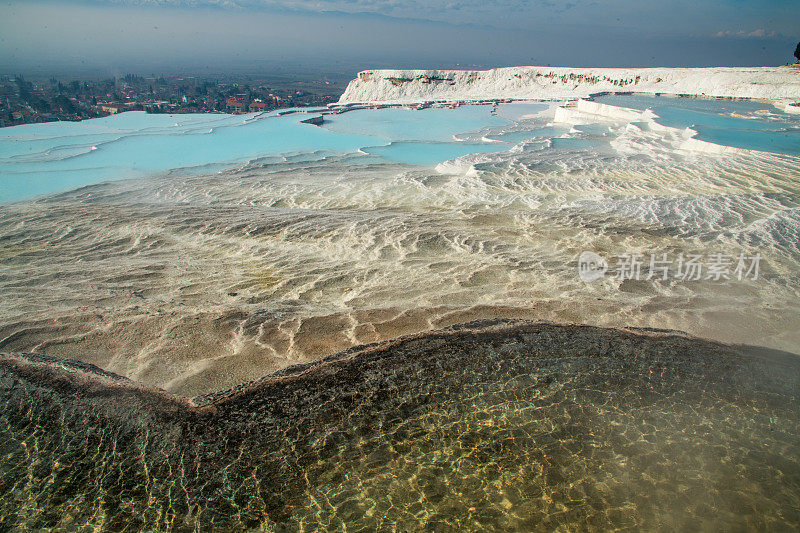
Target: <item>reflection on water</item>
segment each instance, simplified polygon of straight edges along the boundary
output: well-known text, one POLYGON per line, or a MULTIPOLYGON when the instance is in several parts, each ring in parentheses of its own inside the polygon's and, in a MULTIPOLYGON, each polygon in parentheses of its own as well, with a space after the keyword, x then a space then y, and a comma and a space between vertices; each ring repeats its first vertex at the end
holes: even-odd
POLYGON ((800 525, 800 437, 800 368, 795 355, 744 352, 683 336, 544 325, 474 324, 470 327, 357 350, 196 401, 200 408, 109 376, 19 356, 0 359, 0 391, 4 403, 0 423, 4 460, 0 469, 0 526, 34 528, 98 526, 104 529, 192 530, 257 528, 298 530, 367 529, 503 530, 572 528, 719 529, 784 529, 800 525))

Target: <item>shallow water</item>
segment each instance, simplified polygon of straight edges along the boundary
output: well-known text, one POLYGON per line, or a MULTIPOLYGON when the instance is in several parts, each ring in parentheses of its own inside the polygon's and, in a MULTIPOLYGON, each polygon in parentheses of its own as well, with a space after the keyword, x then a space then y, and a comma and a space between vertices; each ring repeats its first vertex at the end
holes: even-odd
POLYGON ((0 135, 0 202, 19 200, 89 184, 168 172, 190 174, 219 170, 264 157, 286 157, 295 154, 349 153, 368 147, 394 161, 422 164, 432 164, 473 152, 507 149, 509 145, 482 145, 456 142, 454 135, 487 127, 509 124, 508 120, 491 115, 489 106, 467 106, 457 109, 430 109, 417 111, 406 109, 359 110, 339 115, 327 115, 324 128, 300 122, 315 114, 277 112, 240 115, 148 115, 142 112, 131 112, 75 123, 51 123, 4 128, 0 135), (416 145, 416 150, 410 150, 398 141, 430 142, 416 145))
POLYGON ((370 154, 378 155, 387 160, 400 163, 406 163, 416 165, 432 165, 473 153, 496 152, 507 150, 510 146, 506 143, 478 144, 462 142, 393 142, 387 146, 365 148, 364 151, 370 154))
MULTIPOLYGON (((100 182, 167 173, 181 175, 214 172, 266 158, 309 157, 360 152, 377 155, 388 161, 428 166, 473 153, 513 151, 521 142, 551 139, 550 148, 589 148, 611 133, 607 124, 578 124, 572 129, 542 120, 552 105, 519 103, 498 106, 467 106, 418 110, 401 108, 366 109, 326 115, 323 128, 300 122, 324 109, 293 113, 277 112, 242 115, 148 115, 137 111, 76 123, 51 123, 4 128, 0 135, 0 202, 15 201, 100 182)), ((746 149, 800 155, 800 121, 771 106, 759 103, 624 95, 597 96, 596 101, 636 109, 651 109, 658 114, 657 123, 676 128, 692 128, 701 140, 746 149)))
POLYGON ((792 530, 800 524, 799 403, 800 368, 796 356, 726 347, 663 332, 620 331, 538 324, 486 322, 346 352, 316 365, 301 366, 230 391, 189 402, 74 363, 31 356, 0 356, 0 451, 0 527, 12 529, 130 529, 155 531, 254 530, 298 531, 351 529, 464 531, 588 529, 687 530, 792 530))
POLYGON ((316 126, 301 123, 308 115, 253 114, 236 116, 222 115, 147 115, 142 112, 131 112, 100 119, 94 119, 75 124, 65 123, 12 127, 0 137, 0 201, 16 200, 104 181, 151 175, 181 169, 199 171, 214 171, 257 157, 274 156, 313 151, 349 152, 365 145, 381 143, 381 138, 357 135, 337 134, 316 126))
POLYGON ((663 125, 678 128, 691 128, 699 133, 696 138, 723 145, 746 149, 796 155, 800 155, 800 123, 795 116, 786 113, 769 104, 756 102, 696 99, 692 98, 657 97, 638 95, 606 95, 593 98, 598 102, 641 110, 650 109, 658 115, 657 122, 663 125))

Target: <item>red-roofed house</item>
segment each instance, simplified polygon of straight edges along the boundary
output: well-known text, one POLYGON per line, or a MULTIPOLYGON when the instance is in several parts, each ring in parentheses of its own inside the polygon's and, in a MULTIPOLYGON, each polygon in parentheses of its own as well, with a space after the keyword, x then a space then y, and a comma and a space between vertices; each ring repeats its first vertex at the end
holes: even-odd
POLYGON ((226 102, 226 111, 230 113, 243 113, 247 111, 247 103, 237 98, 228 98, 226 102))
POLYGON ((252 112, 261 112, 265 111, 266 107, 266 103, 263 102, 259 100, 257 100, 250 103, 249 107, 249 111, 252 112))

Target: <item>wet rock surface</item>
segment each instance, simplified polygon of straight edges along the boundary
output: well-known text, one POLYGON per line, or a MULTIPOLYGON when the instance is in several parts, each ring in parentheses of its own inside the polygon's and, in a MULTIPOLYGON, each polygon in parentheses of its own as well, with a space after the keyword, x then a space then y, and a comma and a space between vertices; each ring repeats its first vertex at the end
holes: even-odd
POLYGON ((419 529, 452 530, 643 528, 653 530, 696 529, 795 529, 800 523, 800 364, 793 354, 725 345, 658 330, 619 330, 507 320, 474 322, 442 330, 351 349, 306 365, 294 366, 230 390, 189 400, 151 389, 88 364, 14 352, 0 357, 0 530, 39 528, 183 531, 200 530, 419 529))

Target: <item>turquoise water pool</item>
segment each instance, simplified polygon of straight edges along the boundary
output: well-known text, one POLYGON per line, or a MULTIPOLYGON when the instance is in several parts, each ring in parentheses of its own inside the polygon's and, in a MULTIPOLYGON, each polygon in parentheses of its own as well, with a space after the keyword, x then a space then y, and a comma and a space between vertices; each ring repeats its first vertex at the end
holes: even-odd
POLYGON ((513 143, 517 143, 539 138, 546 138, 559 136, 568 132, 569 128, 562 125, 557 125, 540 128, 529 129, 499 133, 487 136, 489 139, 513 143))
POLYGON ((106 118, 74 123, 56 123, 7 128, 0 136, 0 200, 5 201, 21 199, 98 182, 150 175, 183 168, 198 168, 212 170, 257 157, 311 151, 349 152, 365 145, 380 143, 380 137, 337 133, 301 122, 307 115, 278 116, 274 115, 150 115, 140 112, 130 112, 106 118))
POLYGON ((45 123, 6 128, 0 132, 0 202, 14 201, 100 182, 152 175, 171 171, 194 172, 210 172, 265 157, 356 152, 367 147, 389 160, 402 163, 428 165, 472 152, 504 150, 511 146, 506 143, 459 143, 454 135, 487 127, 499 127, 509 124, 508 120, 492 115, 490 106, 465 106, 455 109, 430 109, 421 111, 406 109, 363 110, 327 116, 323 127, 302 123, 310 114, 187 115, 149 115, 142 112, 132 112, 75 123, 45 123))
POLYGON ((482 128, 503 127, 511 124, 509 120, 492 114, 490 106, 471 105, 454 108, 431 108, 420 110, 401 108, 390 108, 357 110, 335 115, 325 116, 324 129, 347 135, 367 135, 381 138, 391 142, 400 141, 418 141, 441 142, 454 141, 457 134, 476 131, 482 128))
MULTIPOLYGON (((46 123, 0 129, 0 202, 16 201, 101 182, 171 173, 190 174, 214 172, 264 158, 313 159, 335 154, 365 153, 389 162, 428 166, 473 153, 505 152, 520 144, 550 139, 541 149, 581 151, 606 143, 614 133, 606 123, 574 125, 548 123, 547 104, 524 102, 497 106, 477 105, 419 110, 403 108, 365 109, 326 115, 322 127, 301 122, 324 109, 295 113, 277 112, 241 115, 149 115, 142 112, 132 112, 75 123, 46 123)), ((697 130, 699 139, 730 146, 800 156, 800 120, 764 103, 623 95, 607 95, 596 98, 598 102, 637 109, 653 109, 662 125, 697 130)))
POLYGON ((659 116, 657 122, 666 126, 680 128, 691 128, 698 132, 698 139, 718 144, 740 148, 794 155, 800 155, 800 119, 793 115, 787 114, 767 103, 758 102, 710 99, 663 97, 639 95, 603 95, 593 99, 601 103, 642 110, 650 109, 659 116))
POLYGON ((506 143, 487 143, 479 144, 475 143, 441 142, 394 142, 387 146, 370 147, 363 150, 368 153, 380 156, 390 161, 418 165, 434 165, 438 163, 473 153, 497 152, 506 150, 511 146, 506 143))

